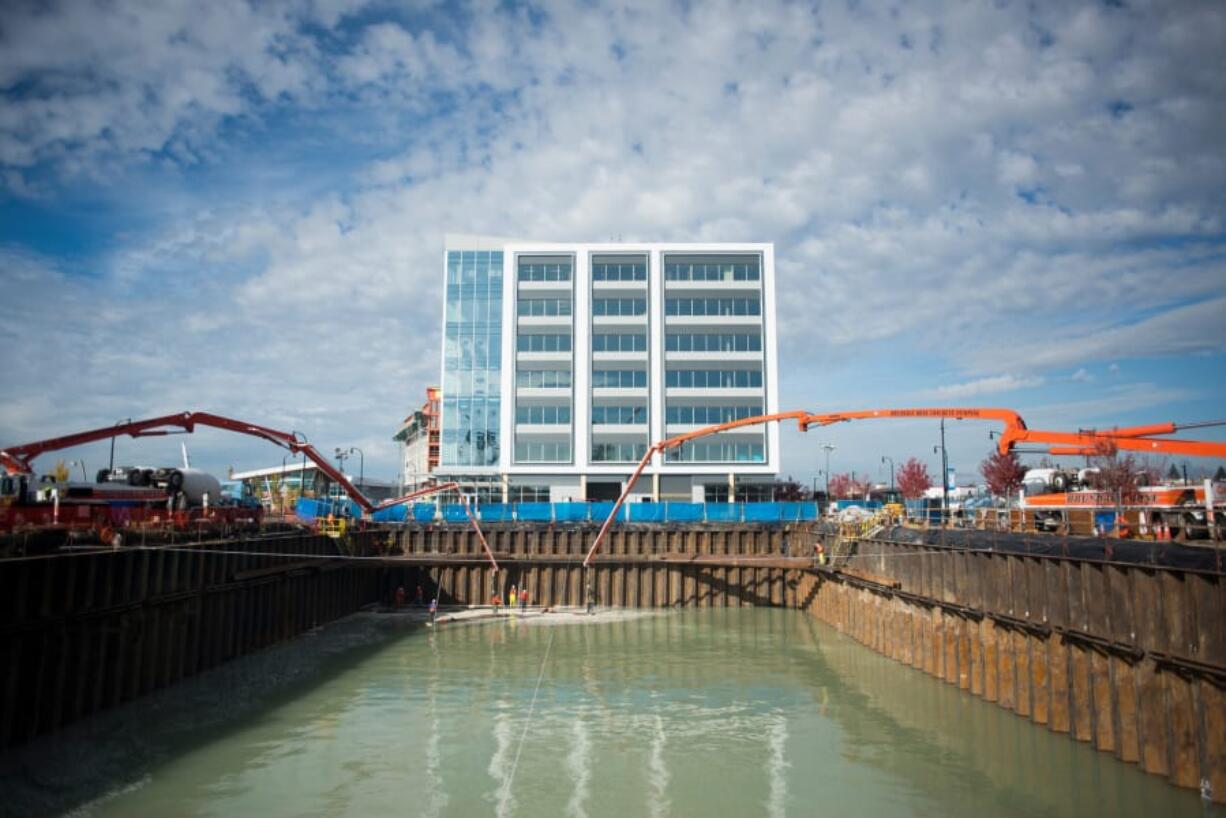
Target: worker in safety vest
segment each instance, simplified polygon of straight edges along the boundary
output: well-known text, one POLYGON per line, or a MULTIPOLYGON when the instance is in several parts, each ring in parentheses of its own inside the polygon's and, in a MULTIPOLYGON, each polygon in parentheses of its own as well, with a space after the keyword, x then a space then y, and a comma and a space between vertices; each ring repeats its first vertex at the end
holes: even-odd
POLYGON ((815 558, 818 564, 824 566, 826 563, 826 556, 824 547, 820 542, 815 545, 815 558))

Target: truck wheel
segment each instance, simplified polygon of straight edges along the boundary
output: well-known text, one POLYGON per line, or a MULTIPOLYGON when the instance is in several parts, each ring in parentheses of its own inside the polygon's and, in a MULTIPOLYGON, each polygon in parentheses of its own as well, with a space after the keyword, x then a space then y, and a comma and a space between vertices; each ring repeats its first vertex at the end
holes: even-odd
POLYGON ((110 470, 105 468, 99 470, 96 475, 96 483, 104 483, 108 482, 110 475, 110 470))
POLYGON ((1053 489, 1058 492, 1064 492, 1068 486, 1068 481, 1066 476, 1062 474, 1055 474, 1052 478, 1051 484, 1053 489))

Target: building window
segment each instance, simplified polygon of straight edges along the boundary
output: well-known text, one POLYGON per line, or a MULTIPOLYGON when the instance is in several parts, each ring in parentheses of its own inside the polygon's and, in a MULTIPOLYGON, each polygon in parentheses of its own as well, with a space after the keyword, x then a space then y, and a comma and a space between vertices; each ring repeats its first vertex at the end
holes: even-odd
POLYGON ((519 281, 560 281, 567 282, 572 280, 572 269, 569 261, 550 263, 523 263, 519 264, 518 277, 519 281))
POLYGON ((761 403, 753 405, 735 406, 671 405, 666 408, 666 423, 685 425, 711 425, 745 419, 763 414, 761 403))
POLYGON ((523 503, 550 502, 550 491, 548 486, 525 486, 511 485, 509 493, 510 501, 514 503, 523 503))
POLYGON ((592 263, 592 281, 647 281, 647 265, 643 263, 592 263))
POLYGON ((665 336, 665 351, 698 352, 756 352, 762 350, 761 334, 754 333, 716 334, 694 333, 670 333, 665 336))
POLYGON ((518 463, 568 463, 571 459, 571 447, 569 441, 521 441, 517 440, 515 446, 515 458, 518 463))
POLYGON ((553 389, 563 388, 568 389, 572 386, 572 376, 570 370, 517 370, 516 375, 516 386, 522 388, 553 389))
POLYGON ((760 443, 738 442, 713 442, 700 440, 686 443, 666 451, 666 460, 670 462, 764 462, 764 445, 760 443))
POLYGON ((572 343, 570 334, 550 333, 548 334, 522 334, 517 336, 517 352, 571 352, 572 343))
POLYGON ((647 388, 647 373, 643 370, 598 370, 592 372, 592 388, 614 388, 627 389, 632 388, 636 389, 647 388))
POLYGON ((644 443, 593 443, 591 458, 593 462, 633 462, 641 460, 646 453, 648 446, 644 443))
POLYGON ((665 263, 665 281, 760 281, 760 270, 757 259, 732 263, 665 263))
POLYGON ((593 300, 593 316, 641 316, 646 314, 647 308, 646 299, 636 298, 598 298, 593 300))
POLYGON ((647 406, 592 406, 592 423, 596 425, 631 425, 647 423, 647 406))
POLYGON ((760 316, 760 301, 756 298, 667 298, 665 302, 665 316, 760 316))
POLYGON ((762 374, 760 370, 679 369, 666 371, 666 387, 673 388, 713 389, 744 388, 760 388, 762 384, 762 374))
POLYGON ((704 501, 710 503, 727 503, 729 500, 729 489, 727 483, 722 483, 718 484, 704 484, 704 501))
POLYGON ((567 424, 571 423, 571 410, 569 405, 551 406, 519 405, 516 410, 516 422, 520 424, 546 425, 567 424))
POLYGON ((499 252, 455 250, 447 253, 446 266, 444 341, 442 464, 452 466, 490 466, 499 463, 499 433, 503 254, 499 252))
POLYGON ((517 306, 517 315, 522 316, 540 317, 545 316, 571 316, 571 299, 546 298, 548 299, 519 299, 517 306))
POLYGON ((647 336, 643 334, 594 334, 592 338, 592 351, 597 352, 641 352, 647 350, 647 336))

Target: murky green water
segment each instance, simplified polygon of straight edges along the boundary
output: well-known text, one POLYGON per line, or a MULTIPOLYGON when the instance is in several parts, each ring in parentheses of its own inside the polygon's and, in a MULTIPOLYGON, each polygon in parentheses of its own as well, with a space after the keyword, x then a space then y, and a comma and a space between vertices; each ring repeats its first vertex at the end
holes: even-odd
POLYGON ((1088 747, 1046 731, 865 649, 803 614, 776 610, 724 610, 650 614, 611 622, 458 624, 403 633, 232 729, 178 748, 128 789, 88 806, 87 813, 103 816, 238 815, 616 816, 867 815, 987 816, 1204 814, 1198 794, 1178 790, 1088 747))

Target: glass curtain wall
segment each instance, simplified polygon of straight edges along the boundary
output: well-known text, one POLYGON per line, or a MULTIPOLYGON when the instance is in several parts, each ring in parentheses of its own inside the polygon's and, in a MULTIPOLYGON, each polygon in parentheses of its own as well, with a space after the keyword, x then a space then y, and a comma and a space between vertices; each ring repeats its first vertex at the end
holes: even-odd
POLYGON ((441 464, 445 466, 498 466, 500 457, 499 439, 503 257, 502 251, 478 251, 456 250, 447 252, 443 388, 442 395, 441 464))
POLYGON ((623 360, 611 360, 605 353, 649 353, 649 259, 643 254, 594 254, 591 259, 592 339, 590 439, 589 460, 594 463, 631 463, 640 459, 648 444, 649 399, 647 395, 635 396, 599 394, 602 390, 647 389, 650 355, 635 355, 623 360), (629 433, 624 428, 615 430, 609 426, 642 426, 644 431, 629 433), (627 322, 625 318, 634 318, 642 320, 627 322))

